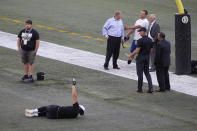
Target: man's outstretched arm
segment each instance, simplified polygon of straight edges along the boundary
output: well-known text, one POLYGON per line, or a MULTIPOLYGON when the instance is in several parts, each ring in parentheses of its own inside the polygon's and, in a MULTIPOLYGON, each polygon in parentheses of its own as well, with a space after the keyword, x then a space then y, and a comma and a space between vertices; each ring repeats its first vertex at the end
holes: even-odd
POLYGON ((76 104, 78 101, 78 97, 77 90, 75 86, 76 85, 72 85, 72 95, 71 93, 72 100, 72 104, 76 104))
POLYGON ((72 80, 72 87, 71 85, 72 91, 71 95, 72 99, 72 104, 74 104, 78 103, 78 96, 76 86, 76 79, 74 77, 72 80))
POLYGON ((133 30, 143 27, 139 25, 135 26, 125 26, 125 30, 131 30, 129 29, 133 30))

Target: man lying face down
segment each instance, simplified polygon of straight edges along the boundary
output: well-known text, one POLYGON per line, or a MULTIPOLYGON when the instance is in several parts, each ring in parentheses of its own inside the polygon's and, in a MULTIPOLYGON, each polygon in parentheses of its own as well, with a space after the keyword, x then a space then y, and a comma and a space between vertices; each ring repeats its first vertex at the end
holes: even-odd
POLYGON ((33 109, 26 109, 25 112, 25 116, 28 117, 47 117, 49 119, 58 119, 73 118, 77 118, 78 116, 78 114, 83 115, 84 115, 85 109, 86 108, 82 105, 79 105, 77 96, 77 90, 75 84, 76 86, 76 81, 73 77, 72 84, 72 104, 74 105, 70 106, 66 106, 52 105, 44 106, 39 108, 33 109))

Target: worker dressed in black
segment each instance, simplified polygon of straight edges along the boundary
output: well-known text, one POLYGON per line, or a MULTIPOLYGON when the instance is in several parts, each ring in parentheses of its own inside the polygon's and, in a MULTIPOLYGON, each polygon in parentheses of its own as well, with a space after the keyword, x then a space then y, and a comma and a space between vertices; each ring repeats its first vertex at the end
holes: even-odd
POLYGON ((78 95, 76 86, 76 82, 75 78, 73 78, 71 87, 72 89, 72 94, 71 92, 72 100, 72 106, 65 106, 53 105, 43 106, 39 108, 33 109, 26 109, 25 112, 25 116, 28 117, 47 117, 49 119, 64 119, 77 118, 79 114, 84 116, 85 108, 83 105, 79 105, 78 100, 78 95))
POLYGON ((149 88, 147 92, 148 93, 152 93, 153 91, 152 81, 149 71, 149 63, 150 53, 152 46, 152 40, 148 37, 146 32, 146 28, 143 28, 139 29, 139 32, 142 37, 142 38, 138 40, 137 48, 136 48, 134 52, 129 55, 129 60, 133 60, 134 57, 137 53, 138 55, 136 59, 136 66, 138 78, 138 88, 137 92, 141 93, 143 92, 142 88, 143 84, 143 73, 144 73, 146 77, 148 82, 149 88))
POLYGON ((158 92, 166 92, 164 91, 169 90, 170 92, 170 85, 169 74, 168 70, 169 72, 169 68, 171 61, 170 63, 171 46, 170 41, 169 43, 166 39, 165 41, 165 34, 161 32, 161 33, 158 34, 158 38, 159 42, 156 48, 156 53, 155 62, 157 78, 159 84, 160 90, 159 88, 158 92))

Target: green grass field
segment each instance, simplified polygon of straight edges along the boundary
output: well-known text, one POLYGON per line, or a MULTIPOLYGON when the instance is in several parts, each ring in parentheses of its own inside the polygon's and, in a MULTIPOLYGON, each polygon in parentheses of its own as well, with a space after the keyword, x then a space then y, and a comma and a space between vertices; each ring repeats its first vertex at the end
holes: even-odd
MULTIPOLYGON (((61 29, 65 29, 73 32, 96 37, 101 37, 101 30, 104 23, 107 19, 113 16, 113 12, 117 9, 121 10, 123 14, 124 25, 129 25, 133 24, 138 18, 139 13, 141 9, 147 9, 150 13, 154 13, 158 15, 158 21, 160 24, 163 32, 165 32, 168 40, 172 42, 172 63, 174 68, 174 58, 175 60, 174 51, 174 15, 177 11, 175 3, 173 0, 132 0, 121 0, 123 1, 113 0, 82 0, 84 1, 76 0, 59 0, 55 1, 51 0, 34 0, 26 2, 26 0, 19 0, 15 1, 9 0, 1 0, 0 9, 0 17, 5 17, 22 20, 24 21, 28 18, 32 19, 35 24, 39 24, 56 28, 61 29)), ((53 31, 49 31, 38 29, 41 34, 42 40, 53 42, 68 46, 101 54, 105 54, 105 42, 96 41, 94 40, 82 39, 75 36, 69 36, 62 33, 57 33, 53 31)), ((196 28, 197 30, 197 14, 196 1, 190 0, 183 0, 184 5, 189 11, 192 17, 192 58, 197 60, 197 53, 196 55, 197 45, 197 38, 195 37, 197 34, 196 28)), ((19 24, 11 23, 0 21, 0 30, 17 34, 22 27, 23 29, 23 25, 19 24)), ((126 59, 123 54, 129 50, 125 49, 121 51, 121 59, 126 59)))
MULTIPOLYGON (((43 71, 47 74, 47 79, 43 82, 37 82, 33 84, 25 84, 18 82, 22 74, 22 66, 20 62, 19 54, 15 51, 0 47, 0 130, 5 131, 40 131, 45 130, 49 131, 60 130, 72 130, 93 131, 97 130, 108 131, 127 131, 197 131, 197 98, 191 96, 175 92, 166 93, 162 94, 158 93, 151 95, 145 93, 141 95, 135 93, 137 82, 132 80, 68 64, 40 57, 37 57, 36 66, 36 72, 43 71), (75 120, 50 120, 43 118, 28 119, 24 117, 24 109, 28 107, 31 108, 51 104, 70 105, 70 90, 64 82, 64 78, 71 78, 76 77, 79 82, 79 96, 81 103, 87 106, 87 112, 86 116, 75 120)), ((172 41, 172 65, 171 70, 174 71, 174 15, 177 11, 174 0, 77 0, 0 0, 0 17, 5 17, 24 21, 29 18, 32 19, 34 24, 43 25, 72 32, 94 37, 102 38, 101 31, 103 24, 108 18, 113 16, 113 13, 117 8, 123 12, 123 20, 126 25, 130 25, 135 22, 141 9, 148 9, 150 13, 154 13, 158 15, 158 20, 161 26, 163 32, 165 32, 168 40, 172 41)), ((40 32, 41 40, 52 42, 62 45, 100 54, 105 54, 106 42, 83 38, 77 36, 59 32, 47 30, 42 28, 35 28, 40 32)), ((197 60, 197 7, 196 9, 197 1, 193 0, 183 0, 184 5, 190 13, 192 18, 192 58, 197 60)), ((17 34, 23 27, 23 25, 12 22, 0 20, 0 31, 17 34)), ((124 53, 128 53, 129 49, 121 49, 120 59, 126 60, 124 53)))

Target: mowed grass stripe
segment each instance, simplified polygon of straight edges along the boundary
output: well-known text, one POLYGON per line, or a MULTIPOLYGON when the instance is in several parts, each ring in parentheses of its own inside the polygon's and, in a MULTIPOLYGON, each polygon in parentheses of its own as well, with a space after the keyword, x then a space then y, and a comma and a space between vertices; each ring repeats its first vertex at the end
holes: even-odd
MULTIPOLYGON (((67 30, 54 28, 52 27, 47 26, 38 24, 33 25, 38 28, 40 28, 45 29, 50 31, 54 31, 67 34, 67 35, 76 36, 87 39, 90 39, 98 41, 105 42, 106 40, 102 38, 92 37, 94 36, 85 35, 78 33, 72 32, 67 30)), ((1 22, 2 21, 4 21, 20 24, 25 24, 24 21, 19 20, 5 17, 0 17, 1 22)), ((127 48, 128 48, 131 46, 128 44, 123 45, 127 48)))

